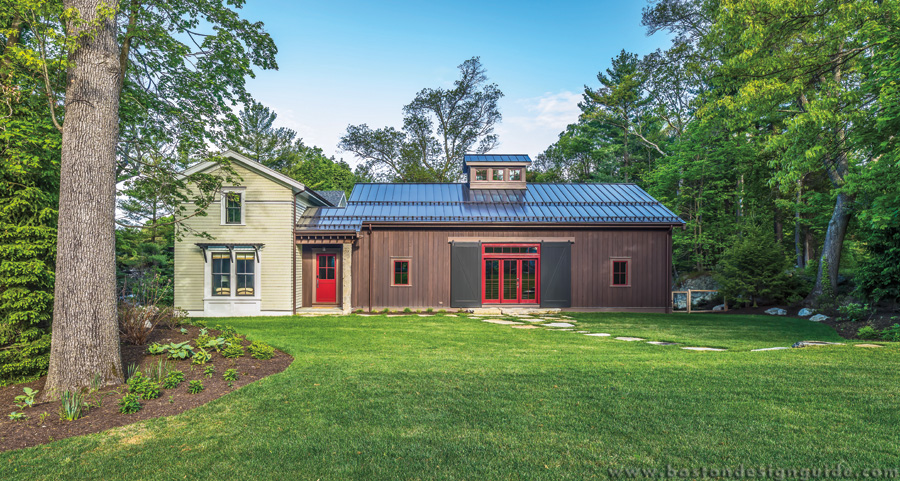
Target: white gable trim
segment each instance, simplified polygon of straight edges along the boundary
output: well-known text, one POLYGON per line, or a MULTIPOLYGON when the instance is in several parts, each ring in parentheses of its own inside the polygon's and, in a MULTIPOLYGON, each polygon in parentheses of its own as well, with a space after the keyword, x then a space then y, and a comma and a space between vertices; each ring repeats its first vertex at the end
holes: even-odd
MULTIPOLYGON (((295 194, 306 192, 317 198, 328 205, 328 201, 324 199, 316 192, 308 188, 303 184, 279 172, 245 156, 230 150, 220 153, 220 155, 231 159, 241 165, 263 176, 292 189, 295 194)), ((208 162, 201 162, 185 170, 181 175, 184 177, 204 171, 219 164, 215 162, 206 161, 208 162)))

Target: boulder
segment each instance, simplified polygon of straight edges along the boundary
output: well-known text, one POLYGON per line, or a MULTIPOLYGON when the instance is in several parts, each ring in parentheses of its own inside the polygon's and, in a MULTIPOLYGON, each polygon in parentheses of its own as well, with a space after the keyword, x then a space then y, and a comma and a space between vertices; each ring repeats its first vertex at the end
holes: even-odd
POLYGON ((785 316, 787 315, 787 311, 785 309, 777 308, 771 308, 764 311, 765 313, 770 315, 785 316))
POLYGON ((798 312, 798 316, 803 317, 811 316, 811 315, 815 314, 815 310, 807 308, 803 308, 798 312))
POLYGON ((722 304, 714 306, 712 310, 715 311, 725 311, 727 306, 725 304, 722 304))
POLYGON ((829 317, 821 314, 817 314, 815 315, 810 317, 809 320, 813 322, 820 322, 825 321, 829 319, 829 317))

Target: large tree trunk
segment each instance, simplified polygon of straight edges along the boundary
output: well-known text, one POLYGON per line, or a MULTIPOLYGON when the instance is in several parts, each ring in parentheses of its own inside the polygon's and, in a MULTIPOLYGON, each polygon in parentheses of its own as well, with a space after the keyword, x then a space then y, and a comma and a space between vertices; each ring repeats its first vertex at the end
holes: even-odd
POLYGON ((837 285, 842 246, 850 219, 849 205, 850 200, 848 195, 842 192, 838 194, 833 214, 828 226, 820 260, 816 286, 806 299, 806 303, 815 306, 820 295, 826 292, 833 292, 837 285), (823 281, 825 267, 827 269, 827 273, 830 284, 826 286, 823 281))
POLYGON ((65 118, 63 127, 55 295, 49 372, 44 394, 47 399, 57 398, 63 391, 89 386, 93 377, 98 374, 103 385, 117 384, 123 381, 116 313, 115 254, 114 226, 116 145, 118 136, 119 82, 120 66, 114 18, 104 18, 97 12, 101 5, 116 9, 117 1, 89 0, 65 0, 65 7, 76 9, 82 21, 68 25, 69 38, 78 38, 77 47, 69 55, 70 68, 67 80, 65 118))

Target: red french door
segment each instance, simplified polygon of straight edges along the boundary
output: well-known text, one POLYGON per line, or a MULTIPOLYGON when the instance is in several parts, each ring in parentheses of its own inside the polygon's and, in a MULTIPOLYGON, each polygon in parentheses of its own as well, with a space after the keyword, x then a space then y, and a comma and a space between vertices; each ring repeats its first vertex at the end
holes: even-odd
POLYGON ((500 303, 519 304, 535 304, 539 302, 539 246, 533 245, 485 245, 482 263, 482 281, 483 303, 488 304, 500 303))
POLYGON ((316 273, 316 283, 315 288, 316 298, 315 302, 320 303, 336 303, 336 268, 335 270, 336 254, 323 253, 316 255, 316 262, 317 266, 316 273))

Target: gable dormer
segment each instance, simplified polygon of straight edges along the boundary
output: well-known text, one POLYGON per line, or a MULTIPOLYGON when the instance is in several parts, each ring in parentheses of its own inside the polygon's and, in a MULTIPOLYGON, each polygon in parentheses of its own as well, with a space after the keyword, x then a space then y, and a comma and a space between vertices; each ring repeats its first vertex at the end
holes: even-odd
POLYGON ((470 155, 466 154, 464 158, 463 169, 470 189, 526 189, 526 169, 532 162, 528 155, 508 155, 486 154, 470 155))

